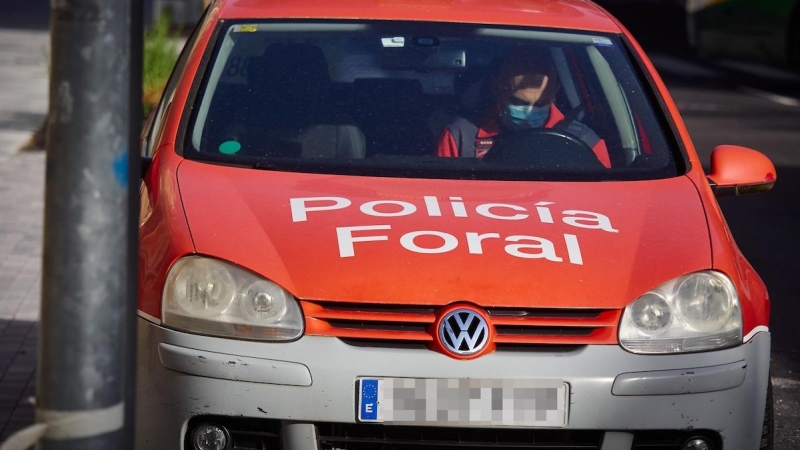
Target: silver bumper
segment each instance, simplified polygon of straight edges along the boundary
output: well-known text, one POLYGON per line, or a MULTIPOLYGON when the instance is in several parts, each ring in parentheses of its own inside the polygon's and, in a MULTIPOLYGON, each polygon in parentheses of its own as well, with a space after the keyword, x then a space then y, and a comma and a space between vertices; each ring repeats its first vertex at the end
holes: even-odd
POLYGON ((214 338, 171 331, 140 318, 139 333, 137 412, 137 449, 181 449, 188 420, 197 415, 239 416, 283 420, 284 449, 317 449, 313 422, 356 423, 355 379, 361 376, 427 378, 527 378, 563 380, 570 384, 568 430, 606 430, 602 450, 629 449, 635 430, 712 430, 721 434, 724 450, 752 450, 758 448, 769 376, 770 334, 764 331, 742 346, 720 351, 685 355, 647 356, 630 354, 617 346, 589 346, 563 353, 498 352, 470 361, 459 361, 431 351, 350 346, 335 338, 307 336, 293 343, 273 344, 214 338))

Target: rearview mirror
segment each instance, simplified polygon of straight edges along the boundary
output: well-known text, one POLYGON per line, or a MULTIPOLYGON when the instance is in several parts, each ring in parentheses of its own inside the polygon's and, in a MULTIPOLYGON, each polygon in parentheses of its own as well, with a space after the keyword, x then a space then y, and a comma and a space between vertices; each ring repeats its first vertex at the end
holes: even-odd
POLYGON ((766 156, 755 150, 744 147, 729 145, 716 146, 711 155, 711 171, 707 178, 711 184, 712 189, 717 196, 736 195, 742 195, 765 192, 773 187, 777 178, 774 165, 766 156))
POLYGON ((463 49, 449 48, 412 46, 399 48, 391 47, 384 48, 381 57, 381 66, 383 69, 396 70, 409 70, 428 71, 435 70, 458 71, 466 70, 466 51, 463 49))

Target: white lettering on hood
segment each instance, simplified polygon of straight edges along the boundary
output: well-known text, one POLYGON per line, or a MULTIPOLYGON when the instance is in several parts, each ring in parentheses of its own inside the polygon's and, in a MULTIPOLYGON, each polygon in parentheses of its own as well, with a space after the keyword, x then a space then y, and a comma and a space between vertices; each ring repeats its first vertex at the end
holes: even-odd
MULTIPOLYGON (((483 233, 467 232, 461 237, 446 232, 430 230, 422 230, 404 233, 399 240, 400 246, 411 252, 422 254, 444 254, 455 250, 465 243, 469 254, 484 255, 484 242, 488 240, 501 240, 504 244, 504 250, 508 255, 525 259, 541 259, 553 262, 564 262, 563 254, 570 264, 583 265, 583 257, 577 236, 573 234, 562 234, 563 245, 556 245, 552 240, 537 236, 517 235, 503 237, 498 233, 483 233)), ((483 203, 468 209, 462 197, 449 197, 444 206, 436 196, 422 196, 422 207, 411 202, 394 200, 376 200, 366 202, 358 206, 358 210, 368 217, 391 218, 422 214, 432 217, 468 218, 472 213, 492 220, 509 221, 535 220, 543 224, 555 224, 552 207, 555 202, 541 201, 534 204, 533 211, 523 206, 504 203, 483 203)), ((336 227, 340 258, 356 257, 356 243, 390 241, 387 231, 392 229, 390 224, 385 225, 348 226, 336 227)), ((319 215, 328 212, 350 208, 354 204, 350 199, 342 197, 305 197, 289 199, 293 223, 308 222, 310 215, 319 215)), ((572 227, 618 233, 607 216, 596 212, 579 210, 562 210, 561 222, 572 227)))

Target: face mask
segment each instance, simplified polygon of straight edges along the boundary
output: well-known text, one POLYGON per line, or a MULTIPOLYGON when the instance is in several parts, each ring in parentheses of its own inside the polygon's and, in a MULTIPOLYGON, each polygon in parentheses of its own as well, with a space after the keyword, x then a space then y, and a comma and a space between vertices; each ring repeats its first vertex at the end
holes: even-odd
POLYGON ((509 128, 514 129, 541 128, 545 123, 549 116, 551 106, 547 105, 538 107, 530 105, 518 105, 508 104, 505 109, 503 115, 504 122, 509 128))

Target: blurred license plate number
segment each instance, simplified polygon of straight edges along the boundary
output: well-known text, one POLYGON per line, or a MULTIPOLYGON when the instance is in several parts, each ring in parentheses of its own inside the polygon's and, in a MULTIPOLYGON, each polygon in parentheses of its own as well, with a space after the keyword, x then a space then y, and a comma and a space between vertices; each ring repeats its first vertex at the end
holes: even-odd
POLYGON ((565 382, 548 380, 446 379, 377 378, 362 378, 357 380, 358 420, 363 422, 429 425, 494 426, 529 427, 564 427, 567 423, 568 388, 565 382))

